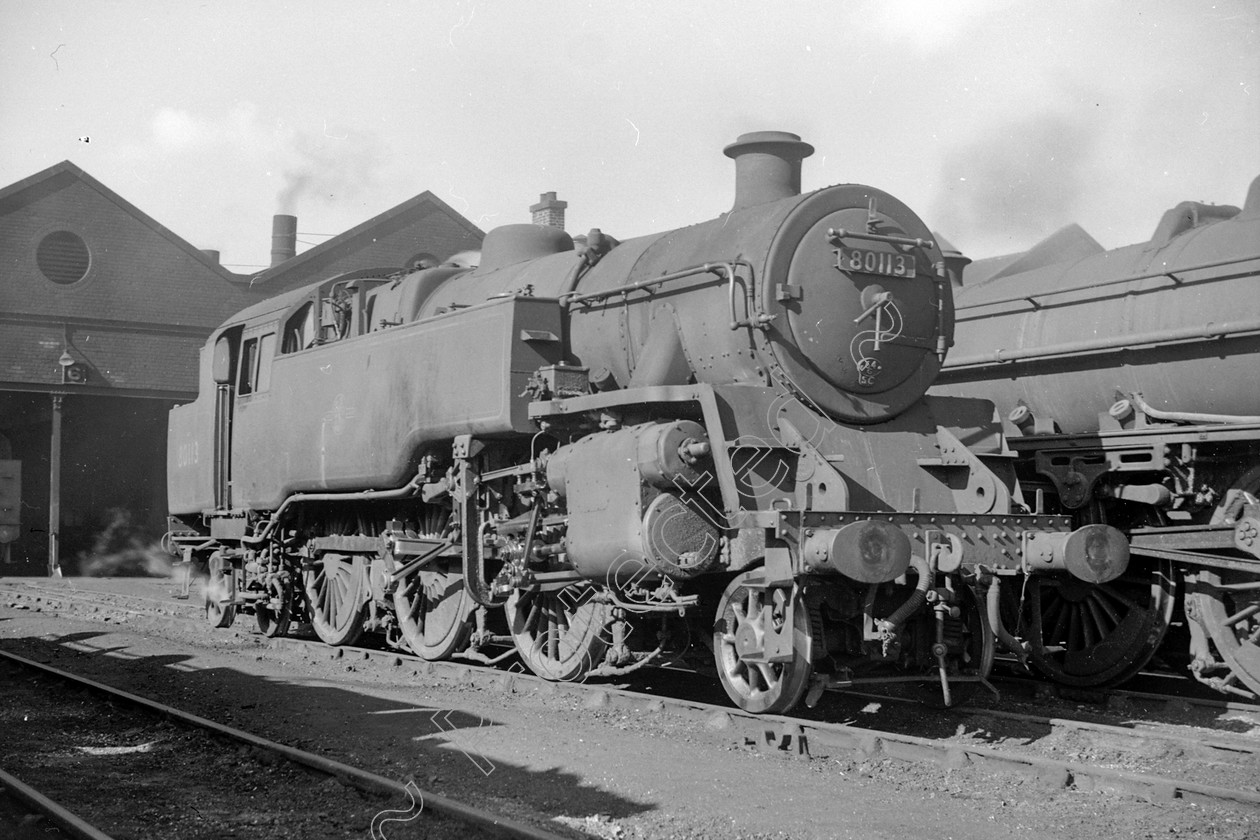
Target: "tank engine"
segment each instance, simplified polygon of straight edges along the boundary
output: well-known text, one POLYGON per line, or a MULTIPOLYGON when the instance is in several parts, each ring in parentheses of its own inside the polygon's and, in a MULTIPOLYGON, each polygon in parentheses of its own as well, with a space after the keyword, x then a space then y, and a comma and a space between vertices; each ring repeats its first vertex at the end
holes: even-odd
POLYGON ((1050 510, 1072 514, 1078 522, 1107 522, 1127 531, 1135 560, 1126 576, 1101 584, 1034 580, 1022 629, 1032 645, 1032 661, 1058 680, 1083 685, 1105 685, 1122 680, 1143 666, 1161 643, 1183 586, 1193 675, 1219 690, 1254 696, 1260 691, 1260 505, 1260 311, 1253 304, 1260 265, 1260 182, 1256 178, 1242 208, 1185 202, 1164 213, 1150 241, 1107 251, 1076 227, 1069 227, 1023 254, 973 266, 956 294, 959 302, 958 345, 941 375, 939 392, 991 398, 1009 418, 1010 446, 1018 453, 1025 489, 1036 487, 1050 510))
POLYGON ((499 660, 515 652, 533 672, 558 681, 615 675, 711 646, 710 662, 735 704, 756 712, 786 711, 804 696, 872 680, 926 681, 946 704, 987 676, 997 638, 1018 651, 997 610, 1002 582, 1024 572, 1099 584, 1123 574, 1129 550, 1118 530, 1094 523, 1072 530, 1069 517, 1027 513, 992 403, 964 397, 926 397, 952 339, 951 264, 919 217, 890 194, 849 184, 800 194, 801 161, 814 150, 793 134, 762 132, 742 136, 725 150, 736 162, 735 207, 711 222, 621 242, 593 229, 580 249, 558 229, 518 224, 489 232, 477 268, 448 265, 407 273, 372 269, 334 277, 248 308, 213 333, 203 354, 200 397, 170 414, 172 543, 208 577, 207 615, 219 625, 251 610, 264 632, 279 633, 301 611, 326 643, 347 645, 368 629, 424 657, 499 660))

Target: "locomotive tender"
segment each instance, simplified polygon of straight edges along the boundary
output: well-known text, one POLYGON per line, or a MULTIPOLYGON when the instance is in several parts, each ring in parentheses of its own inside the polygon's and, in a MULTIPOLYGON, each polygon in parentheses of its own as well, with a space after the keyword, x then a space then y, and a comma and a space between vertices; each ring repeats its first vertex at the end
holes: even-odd
POLYGON ((714 221, 621 242, 593 229, 581 249, 560 229, 516 224, 489 232, 477 268, 449 264, 417 271, 367 270, 340 275, 252 306, 216 329, 202 354, 199 398, 171 411, 168 477, 173 546, 207 578, 207 615, 219 626, 251 611, 265 633, 279 634, 301 614, 329 644, 349 644, 368 630, 429 660, 455 656, 494 662, 516 653, 533 672, 557 681, 612 675, 690 655, 716 670, 730 698, 745 710, 776 713, 830 689, 881 679, 923 683, 946 704, 987 676, 998 641, 1022 656, 1024 646, 1001 625, 1002 586, 1023 574, 1104 584, 1125 572, 1129 549, 1118 529, 1028 510, 1016 481, 1013 457, 991 403, 965 396, 925 397, 951 345, 954 325, 951 275, 963 260, 940 249, 921 220, 893 196, 863 185, 841 185, 800 194, 801 161, 814 150, 792 133, 745 134, 724 150, 736 163, 736 204, 714 221))
POLYGON ((1197 679, 1219 690, 1253 698, 1260 692, 1260 309, 1255 303, 1260 263, 1260 178, 1253 180, 1242 208, 1185 201, 1165 213, 1149 241, 1108 251, 1073 225, 1023 254, 970 267, 958 295, 958 344, 941 374, 936 392, 988 398, 1009 418, 1010 442, 1025 490, 1039 492, 1049 509, 1073 515, 1077 522, 1110 523, 1131 537, 1133 562, 1124 577, 1098 583, 1032 578, 1020 634, 1027 638, 1033 663, 1058 681, 1085 686, 1114 684, 1139 670, 1157 650, 1181 600, 1188 630, 1188 668, 1197 679))

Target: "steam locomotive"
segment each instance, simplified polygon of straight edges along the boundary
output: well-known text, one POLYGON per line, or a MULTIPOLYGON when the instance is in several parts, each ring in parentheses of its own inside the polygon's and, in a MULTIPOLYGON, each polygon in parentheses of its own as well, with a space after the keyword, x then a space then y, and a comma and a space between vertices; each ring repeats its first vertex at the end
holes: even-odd
POLYGON ((1017 482, 1015 461, 991 402, 964 396, 923 396, 938 375, 955 331, 951 286, 965 260, 940 246, 920 219, 895 197, 869 186, 841 185, 800 194, 801 163, 814 149, 785 131, 743 134, 724 150, 736 166, 736 203, 713 221, 622 242, 593 229, 579 248, 561 229, 513 224, 488 233, 477 267, 452 263, 414 271, 364 270, 332 277, 247 308, 214 331, 202 353, 199 397, 171 412, 168 461, 171 545, 206 578, 207 616, 217 626, 251 612, 263 633, 280 634, 300 615, 327 644, 345 645, 370 631, 429 660, 456 657, 493 662, 515 654, 532 671, 554 681, 607 676, 682 658, 715 671, 733 703, 752 712, 782 712, 825 691, 873 681, 911 682, 947 706, 987 678, 998 643, 1023 656, 1024 644, 1004 628, 1003 593, 1024 575, 1091 586, 1119 579, 1128 566, 1128 542, 1115 527, 1030 509, 1017 482))
MULTIPOLYGON (((1254 304, 1260 263, 1260 183, 1252 181, 1243 208, 1184 202, 1165 212, 1149 241, 1106 251, 1076 225, 1066 228, 1023 254, 969 266, 958 296, 958 343, 939 379, 938 393, 991 398, 1008 418, 1009 445, 1019 456, 1016 467, 1026 491, 1044 500, 1037 508, 1070 514, 1077 523, 1109 523, 1130 536, 1133 560, 1126 574, 1104 583, 1032 577, 1022 619, 1013 630, 1029 641, 1032 663, 1059 681, 1082 686, 1110 685, 1145 666, 1164 638, 1179 602, 1184 602, 1188 668, 1197 679, 1221 691, 1252 698, 1260 694, 1260 344, 1260 309, 1254 304)), ((1161 656, 1174 663, 1180 654, 1166 646, 1161 656)))

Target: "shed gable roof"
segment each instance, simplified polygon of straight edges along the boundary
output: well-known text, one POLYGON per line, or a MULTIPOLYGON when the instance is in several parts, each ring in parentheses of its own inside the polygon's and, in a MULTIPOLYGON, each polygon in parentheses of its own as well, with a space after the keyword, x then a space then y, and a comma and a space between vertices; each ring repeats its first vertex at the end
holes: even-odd
POLYGON ((84 184, 165 239, 196 262, 229 281, 240 282, 245 278, 229 271, 216 261, 157 221, 69 160, 65 160, 33 175, 0 189, 0 215, 6 215, 17 211, 52 193, 65 188, 75 182, 84 184))

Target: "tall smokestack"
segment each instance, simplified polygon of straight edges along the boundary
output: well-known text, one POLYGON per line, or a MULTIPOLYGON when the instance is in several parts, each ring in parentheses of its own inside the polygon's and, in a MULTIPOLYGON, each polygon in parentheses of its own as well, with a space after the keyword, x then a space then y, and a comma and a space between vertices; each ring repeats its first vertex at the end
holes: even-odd
POLYGON ((539 203, 531 206, 532 224, 558 228, 562 230, 565 228, 565 211, 568 202, 558 200, 556 191, 541 194, 539 203))
POLYGON ((734 159, 736 166, 736 193, 733 210, 799 195, 801 190, 801 161, 814 152, 814 148, 792 132, 764 131, 741 134, 735 142, 725 147, 724 154, 734 159))
POLYGON ((276 266, 295 256, 296 252, 296 233, 297 219, 294 215, 277 214, 273 216, 272 235, 271 265, 276 266))

